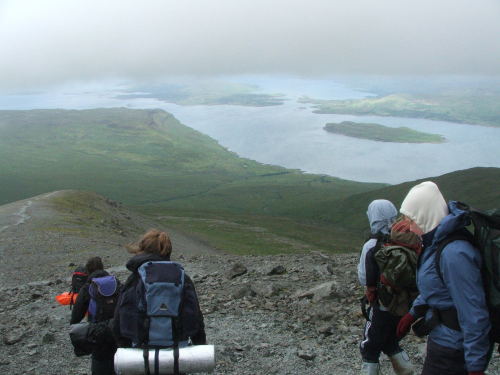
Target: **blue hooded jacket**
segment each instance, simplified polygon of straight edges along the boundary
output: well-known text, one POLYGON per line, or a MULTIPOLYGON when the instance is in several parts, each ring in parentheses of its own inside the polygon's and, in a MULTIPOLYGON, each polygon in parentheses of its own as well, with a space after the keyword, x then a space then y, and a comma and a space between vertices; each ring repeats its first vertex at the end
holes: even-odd
MULTIPOLYGON (((420 294, 414 302, 410 312, 414 317, 418 317, 418 306, 425 305, 440 310, 452 308, 456 308, 461 331, 457 331, 440 324, 432 330, 428 338, 442 346, 464 351, 466 366, 469 372, 485 370, 488 364, 489 353, 491 345, 489 339, 490 324, 489 317, 482 280, 481 271, 482 260, 479 252, 469 241, 457 240, 450 243, 443 249, 440 260, 440 265, 443 282, 439 276, 435 264, 435 256, 438 243, 454 232, 465 227, 467 223, 466 212, 457 208, 457 202, 451 201, 448 206, 450 212, 435 229, 423 236, 424 250, 420 256, 417 274, 417 284, 420 294)), ((430 309, 425 317, 429 319, 432 313, 430 309)))

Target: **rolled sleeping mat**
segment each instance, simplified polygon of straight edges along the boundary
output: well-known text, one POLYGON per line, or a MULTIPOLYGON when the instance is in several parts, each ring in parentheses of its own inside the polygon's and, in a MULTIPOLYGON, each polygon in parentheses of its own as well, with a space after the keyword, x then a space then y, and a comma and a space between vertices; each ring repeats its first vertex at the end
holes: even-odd
MULTIPOLYGON (((204 372, 212 372, 215 367, 215 350, 213 345, 195 345, 179 348, 179 372, 188 374, 204 372)), ((136 348, 118 348, 114 358, 115 371, 117 375, 145 375, 144 350, 136 348)), ((159 354, 159 375, 174 374, 174 360, 173 349, 160 349, 159 354)), ((149 365, 152 372, 155 364, 155 349, 149 350, 149 365)))

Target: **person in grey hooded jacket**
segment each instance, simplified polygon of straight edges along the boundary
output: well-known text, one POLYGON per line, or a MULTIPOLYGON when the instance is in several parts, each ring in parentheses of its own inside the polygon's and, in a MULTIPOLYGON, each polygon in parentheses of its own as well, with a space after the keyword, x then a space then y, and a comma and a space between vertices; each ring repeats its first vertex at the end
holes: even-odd
POLYGON ((438 244, 459 231, 465 234, 466 212, 459 209, 456 202, 451 202, 447 205, 437 185, 430 181, 426 181, 412 188, 402 203, 400 212, 412 222, 411 230, 422 237, 424 248, 419 259, 417 273, 417 285, 420 294, 414 302, 411 310, 401 320, 397 328, 398 337, 404 336, 409 330, 411 325, 416 319, 424 316, 431 330, 427 344, 427 352, 422 375, 483 375, 488 363, 492 347, 489 340, 490 323, 481 274, 481 256, 469 241, 456 239, 450 242, 443 248, 439 261, 440 274, 438 271, 435 257, 438 244))
POLYGON ((368 375, 374 375, 379 373, 379 358, 382 351, 389 357, 397 375, 409 375, 413 374, 412 366, 407 355, 400 347, 395 333, 395 329, 399 321, 399 317, 392 314, 382 305, 377 302, 377 287, 380 277, 380 273, 374 255, 381 245, 388 240, 391 228, 398 213, 394 205, 389 200, 379 199, 371 202, 368 207, 367 214, 370 225, 370 237, 363 246, 358 266, 358 277, 361 285, 365 287, 365 294, 371 305, 368 309, 369 319, 366 323, 363 333, 363 339, 360 344, 360 350, 363 361, 361 374, 368 375))

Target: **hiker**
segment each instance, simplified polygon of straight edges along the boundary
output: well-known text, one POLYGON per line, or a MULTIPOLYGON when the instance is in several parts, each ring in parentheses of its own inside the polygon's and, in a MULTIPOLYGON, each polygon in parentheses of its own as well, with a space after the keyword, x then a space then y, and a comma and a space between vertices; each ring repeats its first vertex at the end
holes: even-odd
MULTIPOLYGON (((94 323, 105 322, 113 317, 114 307, 117 301, 117 297, 113 297, 114 304, 108 303, 110 311, 103 312, 102 308, 92 312, 95 299, 97 292, 98 285, 92 283, 99 280, 115 279, 114 289, 110 295, 115 296, 119 287, 117 279, 112 277, 104 269, 102 261, 100 257, 91 257, 86 263, 85 268, 89 278, 80 290, 72 311, 71 320, 71 324, 75 324, 81 322, 87 314, 88 320, 94 323)), ((114 355, 117 349, 111 330, 102 325, 102 330, 100 335, 98 344, 92 349, 91 360, 91 369, 92 375, 114 375, 114 355)))
POLYGON ((423 322, 429 334, 427 341, 427 353, 421 375, 483 375, 487 367, 492 347, 489 338, 490 326, 489 315, 484 292, 481 273, 482 260, 479 251, 467 240, 451 238, 458 233, 467 237, 466 220, 465 212, 457 207, 457 202, 451 202, 447 205, 437 185, 429 180, 415 186, 411 189, 402 203, 400 211, 410 222, 411 230, 422 237, 423 249, 418 262, 417 279, 419 294, 410 310, 401 320, 397 328, 397 336, 400 338, 407 334, 411 326, 417 319, 422 318, 416 325, 423 322), (452 240, 444 245, 440 257, 436 258, 440 242, 452 240))
POLYGON ((152 229, 145 233, 137 243, 127 246, 128 250, 135 255, 127 262, 126 266, 132 273, 128 278, 124 285, 115 315, 113 331, 118 343, 119 347, 127 347, 142 348, 144 352, 145 373, 149 375, 149 349, 155 349, 155 370, 159 367, 158 352, 160 348, 173 348, 175 361, 174 368, 174 373, 178 373, 178 348, 188 345, 201 345, 206 344, 206 339, 203 316, 199 304, 194 284, 179 263, 170 261, 172 246, 169 236, 164 232, 152 229))
POLYGON ((398 375, 413 373, 412 366, 407 355, 400 346, 394 332, 401 317, 391 314, 386 307, 379 303, 377 292, 377 287, 380 277, 380 271, 375 259, 375 254, 385 242, 389 240, 390 229, 397 216, 397 208, 388 200, 379 199, 371 202, 368 207, 367 214, 370 225, 371 234, 362 249, 358 267, 358 277, 361 285, 365 287, 366 298, 370 304, 368 311, 368 319, 364 327, 363 338, 360 344, 360 350, 363 361, 361 373, 367 375, 378 374, 380 369, 379 360, 381 352, 385 353, 390 359, 394 369, 398 375))
POLYGON ((84 286, 88 279, 88 275, 86 271, 85 266, 81 265, 76 267, 72 274, 70 292, 64 292, 56 296, 55 298, 58 303, 62 305, 69 305, 71 310, 78 296, 80 289, 84 286))

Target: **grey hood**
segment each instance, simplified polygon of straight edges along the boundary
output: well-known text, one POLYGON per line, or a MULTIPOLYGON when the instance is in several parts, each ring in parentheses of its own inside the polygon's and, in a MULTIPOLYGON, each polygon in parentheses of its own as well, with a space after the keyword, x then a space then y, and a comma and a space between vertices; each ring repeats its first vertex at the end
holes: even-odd
POLYGON ((395 206, 390 201, 382 199, 378 199, 371 202, 368 207, 367 214, 372 234, 382 233, 385 234, 389 234, 391 225, 395 220, 397 216, 398 212, 395 206))

